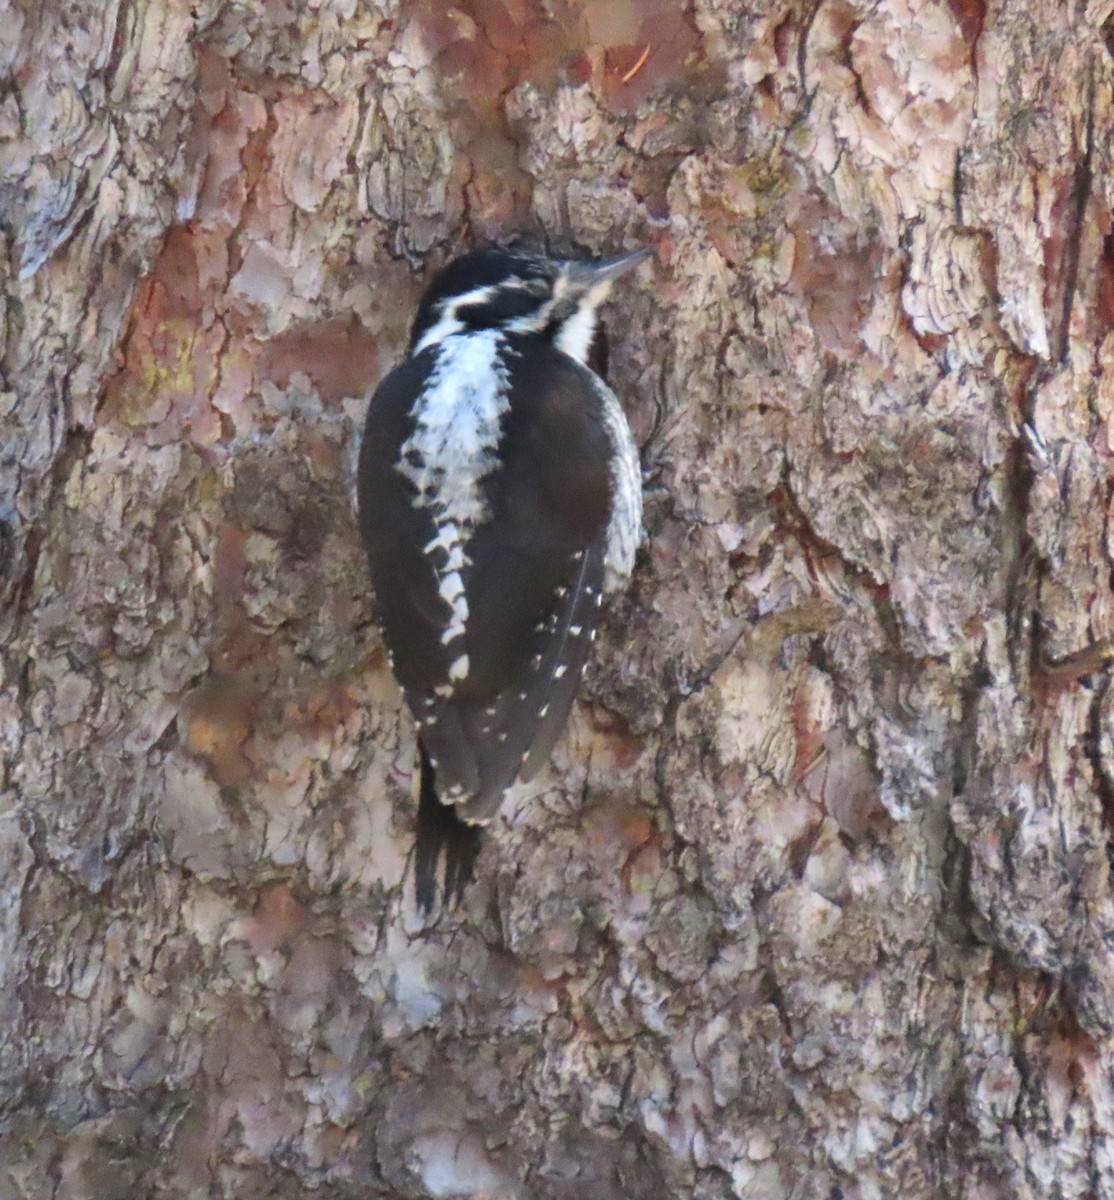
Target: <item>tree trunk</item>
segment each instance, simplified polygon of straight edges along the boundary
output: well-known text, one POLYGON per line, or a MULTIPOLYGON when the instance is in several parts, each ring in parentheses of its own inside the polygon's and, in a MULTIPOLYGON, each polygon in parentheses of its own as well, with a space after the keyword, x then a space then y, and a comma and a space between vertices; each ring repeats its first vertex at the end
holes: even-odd
POLYGON ((0 203, 5 266, 0 465, 0 1198, 489 1196, 567 1200, 1114 1197, 1114 727, 1111 497, 1114 438, 1114 1, 1104 0, 462 0, 455 8, 425 0, 14 0, 0 23, 0 203), (600 255, 653 244, 657 259, 610 304, 611 380, 630 413, 647 473, 647 535, 630 592, 611 606, 575 716, 541 787, 505 807, 462 911, 420 922, 407 875, 415 743, 377 637, 352 508, 352 466, 366 397, 400 355, 423 280, 462 245, 521 236, 600 255))

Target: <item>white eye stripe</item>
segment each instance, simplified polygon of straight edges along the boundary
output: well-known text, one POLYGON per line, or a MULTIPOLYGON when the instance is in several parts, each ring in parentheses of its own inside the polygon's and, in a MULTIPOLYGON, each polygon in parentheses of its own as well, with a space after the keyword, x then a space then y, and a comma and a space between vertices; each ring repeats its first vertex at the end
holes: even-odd
POLYGON ((462 308, 485 303, 494 294, 496 289, 493 285, 483 285, 462 294, 448 298, 443 302, 442 311, 443 315, 455 315, 462 308))
POLYGON ((550 291, 550 284, 543 278, 524 279, 517 276, 511 276, 496 285, 499 290, 506 289, 526 292, 541 297, 547 295, 550 291))
POLYGON ((465 327, 459 316, 461 310, 486 303, 498 290, 497 285, 484 285, 459 295, 446 298, 440 305, 438 319, 423 335, 414 348, 411 356, 416 356, 425 350, 443 341, 448 337, 463 331, 465 327))

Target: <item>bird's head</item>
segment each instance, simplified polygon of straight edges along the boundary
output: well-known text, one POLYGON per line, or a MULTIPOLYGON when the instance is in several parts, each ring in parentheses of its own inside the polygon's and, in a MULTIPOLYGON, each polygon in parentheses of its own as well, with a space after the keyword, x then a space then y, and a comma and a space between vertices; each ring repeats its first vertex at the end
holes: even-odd
POLYGON ((653 251, 643 249, 619 258, 585 262, 550 259, 516 250, 488 249, 465 254, 442 269, 434 278, 421 300, 411 332, 411 354, 416 354, 453 335, 484 330, 500 330, 512 333, 539 334, 580 362, 586 362, 596 328, 598 307, 605 301, 615 280, 649 258, 653 251))

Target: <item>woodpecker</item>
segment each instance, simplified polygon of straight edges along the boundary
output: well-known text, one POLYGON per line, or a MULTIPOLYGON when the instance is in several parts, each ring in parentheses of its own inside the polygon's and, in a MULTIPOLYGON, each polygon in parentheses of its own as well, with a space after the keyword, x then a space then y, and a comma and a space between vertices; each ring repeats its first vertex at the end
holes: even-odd
POLYGON ((642 531, 640 458, 615 393, 588 364, 601 306, 615 281, 651 256, 649 250, 596 262, 556 260, 523 251, 492 248, 463 255, 437 273, 417 307, 406 359, 382 380, 369 406, 359 457, 357 502, 378 616, 395 675, 418 727, 419 775, 415 879, 417 907, 428 914, 434 900, 438 862, 445 855, 443 898, 459 901, 479 850, 481 834, 517 777, 528 781, 541 769, 562 732, 595 635, 603 595, 628 581, 642 531))

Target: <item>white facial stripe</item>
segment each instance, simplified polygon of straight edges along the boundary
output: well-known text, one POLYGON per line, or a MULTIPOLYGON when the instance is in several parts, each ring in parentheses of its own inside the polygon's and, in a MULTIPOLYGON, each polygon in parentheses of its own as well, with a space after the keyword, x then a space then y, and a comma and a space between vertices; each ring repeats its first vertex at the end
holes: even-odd
POLYGON ((592 378, 601 407, 605 426, 612 444, 612 477, 613 495, 612 510, 608 526, 604 561, 605 571, 604 590, 611 591, 625 583, 631 573, 642 530, 642 494, 640 461, 628 424, 617 399, 605 382, 593 374, 592 378))
POLYGON ((549 299, 534 313, 516 319, 508 324, 507 328, 512 332, 529 333, 542 331, 550 322, 554 309, 564 299, 568 289, 568 277, 562 272, 554 281, 549 299))
POLYGON ((486 302, 494 293, 496 289, 490 284, 445 300, 442 304, 439 319, 422 337, 414 349, 413 355, 417 355, 426 349, 463 330, 465 327, 458 314, 462 308, 486 302))
POLYGON ((555 340, 557 347, 581 363, 586 363, 598 321, 597 309, 609 296, 611 289, 611 281, 603 281, 588 290, 581 298, 576 311, 562 325, 555 340))
POLYGON ((573 314, 561 326, 554 341, 557 348, 582 363, 586 363, 597 325, 597 315, 595 309, 585 299, 573 314))
MULTIPOLYGON (((602 281, 582 294, 573 313, 561 323, 553 342, 560 350, 581 363, 586 363, 598 321, 597 309, 610 295, 612 281, 602 281)), ((518 319, 507 326, 510 331, 523 333, 540 332, 548 325, 556 308, 568 299, 569 278, 563 272, 555 281, 551 298, 537 313, 518 319)))
POLYGON ((516 333, 525 333, 540 332, 548 322, 549 304, 534 314, 517 318, 507 324, 508 331, 516 333))
POLYGON ((492 285, 485 285, 448 299, 446 307, 451 311, 457 311, 462 308, 475 304, 481 304, 489 300, 497 289, 492 285))

